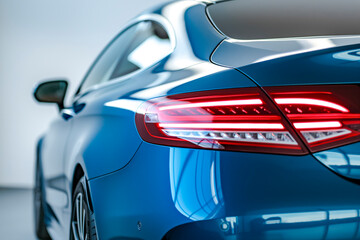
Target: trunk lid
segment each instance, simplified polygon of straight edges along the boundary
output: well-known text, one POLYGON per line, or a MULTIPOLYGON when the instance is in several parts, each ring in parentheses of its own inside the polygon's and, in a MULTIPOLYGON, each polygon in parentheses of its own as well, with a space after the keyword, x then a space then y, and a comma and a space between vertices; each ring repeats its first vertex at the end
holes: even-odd
POLYGON ((211 59, 214 63, 225 66, 235 68, 247 75, 261 87, 268 86, 300 85, 319 84, 356 84, 360 83, 360 37, 349 37, 323 38, 307 38, 247 41, 233 40, 224 40, 214 52, 211 59))

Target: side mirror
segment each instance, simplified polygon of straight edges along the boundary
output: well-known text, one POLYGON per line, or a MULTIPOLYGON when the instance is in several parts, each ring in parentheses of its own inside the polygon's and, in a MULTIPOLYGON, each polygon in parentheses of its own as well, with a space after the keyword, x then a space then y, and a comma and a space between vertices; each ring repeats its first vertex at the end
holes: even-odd
POLYGON ((48 81, 41 83, 35 88, 34 92, 34 96, 35 98, 38 102, 55 103, 58 105, 59 109, 60 110, 64 108, 64 100, 66 93, 67 88, 69 83, 65 80, 54 80, 52 81, 48 81))

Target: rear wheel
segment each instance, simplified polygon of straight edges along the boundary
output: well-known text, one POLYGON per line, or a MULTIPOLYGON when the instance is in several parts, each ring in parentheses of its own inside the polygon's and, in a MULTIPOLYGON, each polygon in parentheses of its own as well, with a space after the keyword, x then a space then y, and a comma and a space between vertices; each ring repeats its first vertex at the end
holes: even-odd
POLYGON ((77 184, 74 192, 72 206, 71 222, 71 226, 70 239, 73 240, 97 240, 94 215, 89 206, 89 200, 85 190, 86 188, 85 179, 86 178, 82 177, 77 184))

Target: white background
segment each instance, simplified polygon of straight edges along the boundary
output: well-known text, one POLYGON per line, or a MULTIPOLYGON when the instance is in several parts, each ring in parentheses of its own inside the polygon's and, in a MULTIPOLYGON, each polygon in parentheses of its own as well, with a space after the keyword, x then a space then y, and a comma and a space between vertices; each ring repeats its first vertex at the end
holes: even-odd
POLYGON ((70 94, 72 94, 92 62, 105 45, 119 32, 126 22, 147 8, 163 2, 165 0, 134 0, 130 1, 116 0, 97 1, 93 0, 0 0, 0 187, 33 187, 34 174, 35 144, 41 133, 45 131, 51 120, 57 113, 56 106, 36 103, 33 99, 32 92, 34 85, 41 80, 52 78, 66 78, 70 80, 70 94))

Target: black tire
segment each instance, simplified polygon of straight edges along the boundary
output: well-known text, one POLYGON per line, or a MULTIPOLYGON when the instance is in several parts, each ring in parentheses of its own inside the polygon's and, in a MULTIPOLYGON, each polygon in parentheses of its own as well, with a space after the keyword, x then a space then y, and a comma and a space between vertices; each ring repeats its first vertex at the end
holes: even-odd
POLYGON ((96 232, 94 213, 90 210, 89 203, 88 195, 86 189, 86 183, 85 177, 82 177, 77 184, 73 195, 72 204, 72 209, 70 225, 70 240, 98 240, 96 232), (77 237, 73 236, 77 233, 77 237))
POLYGON ((34 206, 35 230, 36 236, 41 240, 51 240, 51 239, 46 228, 45 219, 44 208, 43 181, 41 167, 39 161, 37 161, 36 168, 35 179, 34 198, 33 202, 34 206))

